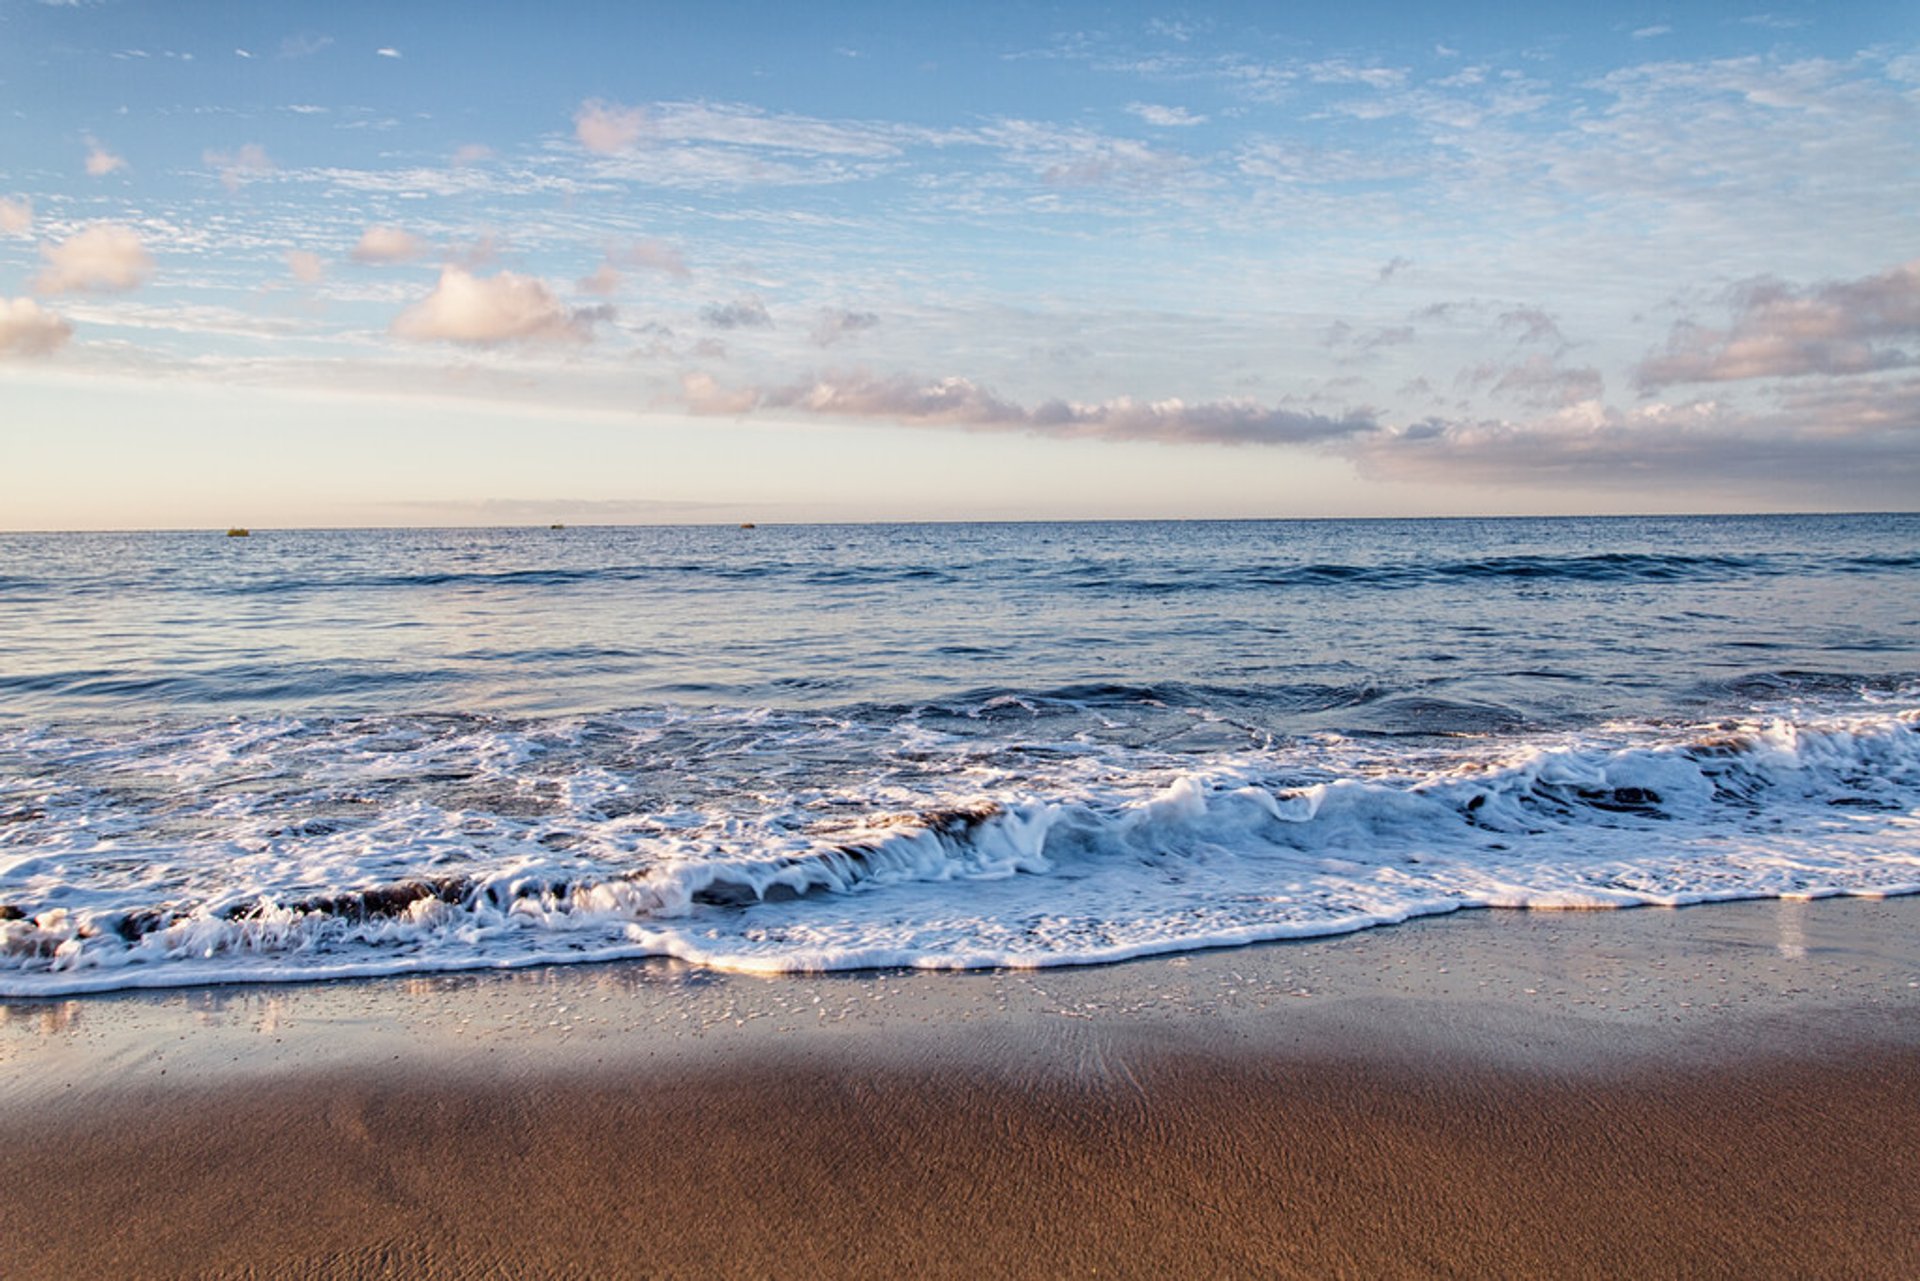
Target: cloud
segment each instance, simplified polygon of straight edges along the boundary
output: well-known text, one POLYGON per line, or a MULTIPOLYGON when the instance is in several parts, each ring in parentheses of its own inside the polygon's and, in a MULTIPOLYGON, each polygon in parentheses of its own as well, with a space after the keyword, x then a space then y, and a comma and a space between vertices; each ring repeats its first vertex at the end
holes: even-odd
POLYGON ((1788 397, 1771 411, 1743 414, 1711 400, 1679 405, 1658 402, 1622 412, 1589 400, 1528 421, 1451 421, 1436 419, 1354 438, 1339 448, 1369 476, 1391 480, 1541 486, 1586 491, 1613 489, 1638 495, 1664 492, 1689 503, 1704 494, 1850 507, 1910 508, 1920 485, 1920 378, 1903 381, 1830 384, 1788 397))
POLYGON ((1498 319, 1499 328, 1511 332, 1517 331, 1519 335, 1516 341, 1521 344, 1536 343, 1548 343, 1561 348, 1569 346, 1553 317, 1542 309, 1535 307, 1520 307, 1502 313, 1498 319))
POLYGON ((308 284, 318 283, 324 275, 324 263, 320 256, 308 251, 295 250, 287 252, 286 259, 289 271, 296 280, 308 284))
POLYGON ((103 222, 92 226, 57 245, 42 246, 41 255, 48 265, 32 284, 35 291, 43 295, 71 292, 114 292, 130 290, 144 283, 153 269, 152 259, 137 235, 128 227, 103 222))
POLYGON ((353 261, 364 264, 399 263, 413 260, 426 251, 426 245, 418 237, 400 228, 382 225, 367 228, 350 254, 353 261))
POLYGON ((1411 325, 1384 326, 1365 331, 1357 331, 1345 321, 1336 321, 1322 333, 1322 345, 1331 349, 1348 348, 1363 353, 1369 353, 1384 347, 1404 345, 1414 341, 1417 333, 1411 325))
POLYGON ((728 330, 742 328, 771 328, 774 321, 758 298, 747 297, 723 304, 713 304, 701 309, 701 318, 710 326, 728 330))
POLYGON ((298 59, 308 57, 323 51, 335 43, 333 37, 308 33, 301 33, 285 37, 280 43, 279 54, 282 59, 298 59))
POLYGON ((1371 413, 1353 412, 1339 418, 1270 407, 1246 399, 1190 403, 1177 399, 1139 401, 1125 396, 1093 404, 1053 399, 1029 407, 1006 399, 964 377, 923 380, 904 375, 882 377, 862 372, 824 374, 781 387, 725 389, 703 373, 682 379, 687 407, 694 413, 738 415, 761 410, 794 411, 830 417, 881 419, 903 425, 1018 432, 1064 438, 1248 445, 1322 444, 1349 439, 1379 429, 1371 413))
MULTIPOLYGON (((604 261, 594 272, 578 281, 577 286, 581 291, 605 296, 617 292, 623 281, 622 267, 659 273, 681 280, 690 279, 692 274, 678 250, 668 243, 655 239, 640 239, 609 247, 604 261)), ((711 321, 725 329, 772 322, 756 299, 749 299, 725 306, 715 305, 705 310, 711 321)))
POLYGON ((1655 24, 1633 30, 1630 37, 1635 40, 1644 40, 1672 33, 1671 25, 1662 24, 1655 24))
POLYGON ((575 285, 576 291, 601 296, 610 296, 618 292, 623 282, 622 273, 610 263, 604 261, 594 272, 577 280, 575 285))
POLYGON ((704 416, 740 416, 751 412, 760 404, 761 394, 753 388, 728 389, 721 387, 711 375, 703 372, 692 372, 682 376, 682 390, 684 402, 691 413, 704 416))
POLYGON ((584 102, 577 110, 574 118, 576 138, 582 146, 595 153, 612 154, 628 150, 639 140, 645 128, 646 118, 642 110, 596 99, 584 102))
POLYGON ((375 50, 377 56, 390 59, 400 59, 404 56, 397 48, 391 47, 381 47, 375 50))
POLYGON ((126 167, 126 162, 123 157, 109 150, 97 140, 90 136, 86 139, 89 149, 84 163, 86 172, 89 176, 100 177, 108 175, 126 167))
POLYGON ((1166 128, 1197 126, 1206 123, 1209 117, 1194 113, 1183 107, 1135 102, 1125 106, 1127 111, 1149 125, 1166 128))
POLYGON ((222 183, 229 192, 235 191, 249 178, 273 171, 276 167, 260 144, 249 143, 232 152, 209 150, 203 153, 203 163, 219 172, 222 183))
POLYGON ((458 147, 452 155, 451 164, 461 167, 479 164, 492 159, 496 153, 492 148, 483 144, 469 143, 458 147))
POLYGON ((1731 324, 1715 330, 1687 320, 1674 325, 1664 349, 1649 355, 1636 369, 1636 382, 1643 391, 1652 392, 1672 384, 1734 381, 1819 374, 1839 377, 1902 367, 1915 363, 1911 352, 1882 344, 1890 340, 1920 337, 1920 259, 1882 273, 1850 281, 1829 282, 1803 289, 1767 277, 1746 282, 1730 290, 1731 324))
POLYGON ((1559 366, 1555 357, 1536 352, 1517 363, 1488 362, 1475 367, 1462 376, 1462 381, 1476 388, 1490 387, 1492 394, 1506 396, 1527 405, 1540 408, 1562 407, 1600 399, 1604 392, 1604 383, 1599 370, 1590 367, 1564 368, 1559 366))
POLYGON ((479 278, 458 267, 445 267, 436 288, 427 297, 406 310, 392 323, 393 334, 414 341, 444 341, 473 346, 491 346, 509 342, 582 343, 591 340, 593 322, 611 318, 612 308, 568 309, 541 280, 509 272, 479 278))
POLYGON ((1412 261, 1404 256, 1395 256, 1380 268, 1377 275, 1377 282, 1382 284, 1390 282, 1396 275, 1412 266, 1412 261))
POLYGON ((679 251, 668 243, 655 239, 639 239, 610 251, 607 260, 618 266, 659 272, 680 279, 690 278, 692 274, 679 251))
POLYGON ((859 312, 843 309, 824 309, 819 314, 809 336, 815 344, 824 347, 830 346, 844 339, 873 328, 880 324, 880 316, 871 312, 859 312))
POLYGON ((33 224, 33 210, 31 202, 25 199, 16 200, 0 197, 0 233, 17 234, 26 234, 30 232, 33 224))
POLYGON ((10 299, 0 297, 0 356, 39 356, 54 353, 69 340, 72 333, 71 326, 61 317, 40 307, 34 300, 26 298, 10 299))

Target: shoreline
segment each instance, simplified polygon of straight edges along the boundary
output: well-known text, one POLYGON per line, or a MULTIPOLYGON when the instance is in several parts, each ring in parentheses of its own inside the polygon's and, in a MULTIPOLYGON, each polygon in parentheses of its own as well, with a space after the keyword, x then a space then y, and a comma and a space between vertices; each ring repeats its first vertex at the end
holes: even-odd
POLYGON ((1784 900, 1595 912, 1493 911, 1436 918, 1351 935, 1062 970, 749 976, 644 962, 317 984, 138 992, 0 1004, 0 1228, 11 1276, 56 1276, 84 1269, 169 1275, 651 1275, 1220 1273, 1575 1271, 1903 1275, 1920 1265, 1920 1004, 1920 898, 1784 900))

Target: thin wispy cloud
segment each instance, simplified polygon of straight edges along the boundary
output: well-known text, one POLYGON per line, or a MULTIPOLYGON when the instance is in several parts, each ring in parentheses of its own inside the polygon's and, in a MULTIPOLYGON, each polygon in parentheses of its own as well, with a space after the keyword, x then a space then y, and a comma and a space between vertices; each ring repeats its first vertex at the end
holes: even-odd
POLYGON ((1301 445, 1345 439, 1375 431, 1379 424, 1364 412, 1330 416, 1265 406, 1247 399, 1190 403, 1179 399, 1141 400, 1125 397, 1090 403, 1058 399, 1027 405, 1003 397, 969 379, 955 376, 933 379, 852 371, 823 374, 779 386, 725 388, 703 372, 683 380, 684 401, 692 413, 727 415, 787 411, 848 420, 878 420, 898 425, 1023 432, 1060 438, 1240 445, 1301 445))
POLYGON ((224 187, 230 192, 236 191, 248 180, 272 172, 276 167, 261 144, 249 143, 231 151, 209 150, 203 153, 203 163, 217 171, 224 187))
POLYGON ((22 235, 30 233, 33 225, 33 208, 30 201, 21 199, 0 198, 0 233, 22 235))
POLYGON ((308 58, 320 53, 333 46, 335 42, 333 36, 310 33, 297 33, 283 38, 279 46, 279 54, 281 58, 291 60, 308 58))
POLYGON ((1127 105, 1126 111, 1150 125, 1162 128, 1182 128, 1198 126, 1207 123, 1208 116, 1192 112, 1183 107, 1137 102, 1127 105))

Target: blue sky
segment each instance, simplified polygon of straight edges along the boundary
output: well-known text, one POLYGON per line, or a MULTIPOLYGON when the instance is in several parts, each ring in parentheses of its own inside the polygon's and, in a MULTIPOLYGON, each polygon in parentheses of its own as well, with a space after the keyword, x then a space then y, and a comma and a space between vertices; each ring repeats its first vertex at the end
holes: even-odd
POLYGON ((1920 11, 1910 4, 1754 6, 1097 5, 284 5, 0 2, 0 527, 1686 511, 1914 507, 1920 465, 1920 11))

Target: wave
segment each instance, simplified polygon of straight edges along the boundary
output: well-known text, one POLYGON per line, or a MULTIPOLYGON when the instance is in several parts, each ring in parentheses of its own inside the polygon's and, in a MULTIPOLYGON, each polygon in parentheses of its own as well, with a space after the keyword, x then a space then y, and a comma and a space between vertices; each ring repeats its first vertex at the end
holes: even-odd
MULTIPOLYGON (((62 856, 8 836, 57 817, 27 806, 0 810, 0 995, 27 996, 212 982, 274 981, 654 956, 763 972, 902 966, 949 968, 1080 964, 1203 947, 1332 934, 1467 908, 1604 908, 1741 898, 1920 892, 1920 708, 1884 705, 1831 714, 1674 727, 1607 726, 1553 739, 1488 737, 1451 751, 1370 746, 1332 738, 1194 760, 1081 748, 1034 774, 990 770, 988 757, 966 756, 927 785, 939 803, 900 810, 889 774, 834 793, 811 780, 743 815, 635 795, 616 758, 566 759, 569 741, 632 750, 635 727, 595 723, 513 737, 481 721, 324 728, 314 750, 334 771, 384 752, 377 774, 357 773, 333 812, 291 820, 311 803, 267 796, 256 812, 280 815, 280 826, 186 837, 241 851, 155 898, 150 868, 171 852, 128 841, 128 870, 115 893, 82 892, 62 856), (547 800, 567 821, 558 827, 516 817, 549 783, 577 794, 547 800), (469 752, 464 769, 440 766, 432 805, 418 789, 454 739, 469 752), (520 793, 486 793, 534 771, 546 754, 566 765, 520 793), (485 812, 445 800, 487 794, 485 812)), ((870 740, 874 727, 731 718, 726 739, 757 759, 799 757, 840 732, 870 740)), ((250 730, 277 761, 297 752, 307 729, 289 722, 250 730)), ((901 755, 958 751, 917 723, 902 730, 901 755)), ((274 780, 243 772, 215 802, 221 814, 274 780)), ((685 726, 665 721, 648 751, 683 751, 685 726)), ((992 761, 1036 745, 1012 741, 992 761)))

